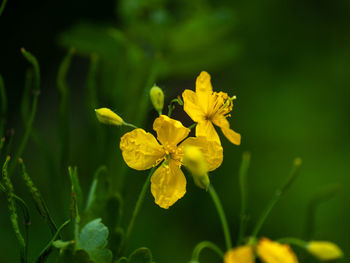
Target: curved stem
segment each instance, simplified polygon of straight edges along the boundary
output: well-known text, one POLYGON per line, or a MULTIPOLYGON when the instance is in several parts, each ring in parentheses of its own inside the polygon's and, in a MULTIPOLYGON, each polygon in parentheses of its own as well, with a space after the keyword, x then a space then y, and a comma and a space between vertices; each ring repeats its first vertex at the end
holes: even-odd
POLYGON ((210 249, 216 253, 220 258, 223 258, 224 254, 224 252, 215 244, 209 241, 203 241, 199 243, 198 243, 194 249, 192 255, 192 257, 190 263, 198 263, 199 261, 199 257, 202 250, 206 248, 210 249))
POLYGON ((225 214, 219 198, 215 190, 212 185, 209 185, 209 193, 213 201, 216 208, 221 221, 222 226, 225 239, 226 247, 227 251, 228 250, 232 248, 232 244, 231 239, 229 227, 227 221, 226 216, 225 214))
MULTIPOLYGON (((34 70, 33 89, 33 93, 32 106, 31 111, 26 124, 26 129, 21 141, 18 149, 15 155, 15 159, 22 156, 24 150, 28 141, 29 137, 31 133, 32 127, 35 117, 37 109, 38 99, 40 92, 40 70, 38 62, 36 58, 29 52, 22 48, 21 51, 26 60, 31 64, 34 70)), ((15 166, 16 162, 14 162, 12 166, 11 166, 9 170, 9 174, 11 175, 15 166)))
POLYGON ((288 238, 283 238, 276 240, 281 243, 285 243, 298 246, 299 247, 305 249, 307 246, 307 242, 303 240, 297 238, 291 237, 286 237, 288 238))
POLYGON ((129 223, 124 240, 122 245, 121 246, 121 251, 120 249, 121 254, 124 254, 125 250, 126 250, 128 241, 132 231, 138 214, 141 207, 146 193, 150 183, 150 179, 156 168, 157 167, 153 167, 150 172, 144 184, 140 193, 133 212, 132 217, 129 223))
POLYGON ((294 161, 293 167, 289 177, 283 186, 275 192, 275 194, 268 204, 260 218, 255 227, 251 236, 255 238, 258 234, 260 230, 270 213, 274 207, 278 202, 284 193, 288 190, 298 174, 299 170, 300 167, 302 162, 300 158, 296 158, 294 161))

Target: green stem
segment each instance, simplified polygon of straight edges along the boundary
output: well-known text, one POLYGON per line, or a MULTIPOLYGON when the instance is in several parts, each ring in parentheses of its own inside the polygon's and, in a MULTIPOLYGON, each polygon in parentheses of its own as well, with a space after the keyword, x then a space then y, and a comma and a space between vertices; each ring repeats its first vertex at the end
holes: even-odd
POLYGON ((171 117, 172 113, 172 112, 175 108, 175 103, 180 104, 178 105, 183 106, 183 102, 179 96, 178 98, 176 98, 172 100, 171 101, 168 106, 168 117, 171 117))
POLYGON ((21 167, 22 173, 22 177, 31 194, 34 201, 37 209, 38 209, 40 215, 41 215, 48 225, 53 235, 57 232, 57 228, 55 223, 51 216, 44 200, 40 192, 30 177, 26 170, 26 168, 22 159, 17 160, 19 161, 21 167))
POLYGON ((36 259, 36 263, 40 263, 45 262, 45 261, 51 252, 52 250, 52 246, 53 242, 57 239, 60 234, 60 233, 71 221, 71 219, 65 221, 57 230, 53 237, 52 238, 49 242, 41 252, 37 260, 36 259))
POLYGON ((135 222, 136 219, 143 202, 144 199, 148 188, 149 188, 150 183, 150 179, 156 169, 156 167, 153 167, 150 172, 144 184, 140 193, 133 212, 132 217, 129 223, 126 233, 123 243, 121 247, 121 254, 125 254, 124 253, 127 247, 127 244, 134 226, 135 222))
POLYGON ((303 240, 296 238, 292 237, 288 237, 286 238, 282 238, 278 240, 276 240, 280 243, 284 243, 298 246, 299 247, 305 249, 307 246, 307 242, 303 240))
POLYGON ((137 129, 138 127, 132 124, 124 122, 123 125, 126 126, 133 127, 131 128, 137 129))
POLYGON ((282 187, 275 192, 275 194, 265 209, 255 227, 253 231, 252 236, 254 238, 256 238, 264 223, 274 207, 278 203, 281 198, 290 187, 296 178, 297 176, 302 162, 300 158, 296 158, 294 161, 293 167, 289 177, 282 187))
MULTIPOLYGON (((28 62, 32 64, 34 71, 34 78, 33 83, 34 81, 33 90, 33 97, 32 106, 28 121, 27 121, 25 133, 20 144, 18 149, 15 155, 15 159, 16 159, 22 155, 28 141, 31 131, 36 112, 37 108, 38 99, 40 92, 40 71, 38 62, 36 58, 29 52, 22 48, 21 51, 23 55, 27 60, 28 62)), ((14 165, 10 168, 10 172, 8 173, 12 174, 16 162, 13 162, 14 165)))
POLYGON ((1 5, 0 8, 0 16, 1 16, 5 8, 7 1, 8 0, 3 0, 1 5))
POLYGON ((241 196, 241 204, 240 223, 238 239, 238 245, 242 245, 244 237, 245 236, 246 226, 248 220, 247 209, 247 195, 248 197, 247 188, 247 173, 250 163, 250 153, 246 152, 243 155, 239 175, 239 181, 241 196))
POLYGON ((209 193, 213 201, 216 208, 221 221, 222 226, 225 239, 226 247, 227 251, 228 250, 232 248, 232 244, 231 239, 229 227, 227 221, 222 205, 218 196, 215 190, 212 185, 209 185, 209 193))
POLYGON ((203 241, 196 245, 196 246, 193 251, 192 256, 190 263, 198 263, 199 261, 199 257, 202 250, 206 248, 210 249, 216 253, 220 258, 223 258, 224 256, 224 252, 215 244, 209 241, 203 241))

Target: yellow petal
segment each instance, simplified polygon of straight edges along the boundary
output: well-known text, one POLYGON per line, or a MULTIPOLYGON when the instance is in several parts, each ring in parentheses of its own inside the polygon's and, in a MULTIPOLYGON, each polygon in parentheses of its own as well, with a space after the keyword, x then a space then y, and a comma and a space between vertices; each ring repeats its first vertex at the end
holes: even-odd
POLYGON ((202 153, 207 163, 208 171, 212 171, 219 167, 221 164, 223 160, 223 149, 221 145, 217 142, 215 141, 210 141, 206 138, 208 137, 201 136, 197 136, 199 137, 191 137, 187 138, 184 142, 180 144, 180 147, 183 147, 183 149, 187 146, 196 146, 202 153))
POLYGON ((150 168, 157 164, 165 156, 165 152, 162 146, 160 145, 152 134, 146 132, 142 129, 136 129, 123 135, 120 142, 120 148, 122 151, 122 155, 124 159, 128 166, 134 169, 139 170, 145 170, 150 168))
POLYGON ((180 168, 174 160, 170 160, 169 165, 163 165, 165 164, 160 165, 151 178, 151 191, 156 203, 162 208, 167 209, 172 205, 179 199, 183 197, 186 192, 186 179, 183 173, 180 168))
POLYGON ((251 246, 245 245, 247 246, 242 246, 232 249, 226 253, 224 259, 224 263, 254 263, 254 257, 253 250, 251 246))
POLYGON ((204 121, 197 124, 196 129, 196 136, 203 136, 207 138, 207 140, 215 141, 221 145, 221 142, 219 137, 212 123, 208 120, 204 121))
POLYGON ((274 242, 266 238, 262 238, 259 242, 257 248, 257 252, 261 260, 265 263, 298 263, 297 257, 296 256, 288 244, 281 244, 277 242, 274 242))
POLYGON ((202 71, 196 80, 196 93, 198 98, 198 102, 201 108, 202 108, 206 115, 208 115, 210 110, 209 107, 209 103, 210 97, 212 93, 211 77, 210 76, 206 71, 202 71))
POLYGON ((232 143, 236 145, 240 145, 241 143, 241 135, 231 129, 230 130, 230 125, 228 121, 225 117, 221 115, 222 116, 215 116, 213 119, 213 123, 221 128, 221 130, 226 138, 232 143))
POLYGON ((155 119, 155 120, 153 124, 153 128, 157 133, 157 137, 158 139, 162 144, 165 147, 170 145, 175 146, 180 142, 187 137, 190 131, 191 130, 183 126, 181 122, 176 120, 172 119, 165 115, 162 115, 155 119))
POLYGON ((200 106, 200 104, 198 100, 197 94, 191 90, 186 89, 183 93, 182 95, 184 103, 184 110, 191 118, 194 122, 199 122, 204 120, 204 114, 205 114, 203 110, 200 106))
POLYGON ((212 91, 211 77, 210 74, 205 71, 202 71, 198 77, 197 76, 196 83, 196 92, 198 92, 211 93, 212 91))
POLYGON ((307 248, 308 252, 315 256, 317 258, 321 260, 326 261, 338 259, 343 257, 343 253, 341 249, 335 244, 331 242, 325 241, 312 241, 308 243, 307 248))

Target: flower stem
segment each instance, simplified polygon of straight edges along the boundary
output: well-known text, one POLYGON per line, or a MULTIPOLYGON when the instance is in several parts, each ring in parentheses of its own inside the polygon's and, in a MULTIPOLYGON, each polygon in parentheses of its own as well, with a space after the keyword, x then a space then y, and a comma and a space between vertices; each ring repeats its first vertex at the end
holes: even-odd
POLYGON ((232 248, 232 244, 231 239, 229 227, 227 221, 222 205, 218 196, 215 190, 212 185, 209 185, 209 193, 213 201, 216 208, 221 221, 222 226, 225 239, 226 247, 227 251, 228 250, 232 248))
POLYGON ((282 238, 278 240, 277 241, 281 243, 285 243, 297 246, 304 249, 307 247, 307 242, 303 240, 297 238, 291 237, 287 237, 289 238, 282 238))
POLYGON ((223 258, 224 254, 222 250, 215 244, 209 241, 203 241, 199 243, 198 243, 194 249, 192 255, 192 257, 190 263, 199 263, 199 257, 202 250, 206 248, 210 249, 215 252, 221 258, 223 258))
MULTIPOLYGON (((34 70, 33 89, 32 107, 26 124, 26 128, 24 136, 23 136, 17 151, 14 159, 16 159, 22 156, 32 130, 32 126, 34 121, 37 109, 38 99, 40 92, 40 70, 38 62, 36 58, 29 52, 22 48, 21 50, 22 54, 27 61, 31 64, 34 70)), ((15 167, 16 162, 13 162, 13 164, 9 169, 9 174, 11 175, 15 167)))
POLYGON ((240 219, 240 223, 238 239, 238 245, 242 244, 244 237, 246 229, 247 219, 248 221, 247 208, 247 173, 250 162, 250 153, 246 152, 244 153, 243 154, 242 161, 239 174, 239 179, 241 195, 241 206, 240 219))
POLYGON ((288 190, 298 174, 299 170, 300 167, 302 162, 300 158, 296 158, 294 161, 293 167, 289 177, 283 186, 275 192, 275 194, 268 204, 260 218, 253 231, 252 237, 255 238, 258 234, 261 229, 262 226, 266 220, 272 210, 277 203, 287 190, 288 190))
POLYGON ((153 167, 150 172, 144 184, 140 193, 133 212, 132 217, 129 223, 126 233, 125 237, 121 246, 120 254, 124 254, 125 251, 127 247, 127 244, 134 226, 135 222, 136 219, 143 202, 146 193, 150 183, 150 179, 156 169, 156 167, 153 167))

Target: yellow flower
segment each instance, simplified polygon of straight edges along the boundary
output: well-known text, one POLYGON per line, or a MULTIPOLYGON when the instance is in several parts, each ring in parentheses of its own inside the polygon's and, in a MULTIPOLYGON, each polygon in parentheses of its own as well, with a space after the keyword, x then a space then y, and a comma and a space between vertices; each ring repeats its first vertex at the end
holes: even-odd
POLYGON ((319 259, 325 261, 338 259, 343 257, 343 253, 341 249, 335 244, 331 242, 323 241, 312 241, 308 243, 307 248, 308 252, 310 253, 319 259))
POLYGON ((254 263, 254 254, 253 249, 251 246, 247 245, 243 246, 242 246, 232 249, 225 254, 224 261, 226 263, 254 263))
POLYGON ((237 247, 239 248, 234 248, 229 251, 225 254, 224 263, 254 263, 254 250, 256 250, 257 254, 263 263, 298 263, 297 258, 294 253, 291 249, 289 245, 285 244, 281 244, 277 242, 272 241, 266 238, 261 238, 259 242, 256 247, 248 245, 237 247))
POLYGON ((207 136, 209 140, 214 140, 220 143, 220 139, 213 125, 214 124, 219 127, 227 139, 233 144, 240 145, 241 141, 241 135, 230 129, 230 124, 226 118, 230 116, 230 113, 233 107, 233 101, 235 97, 230 98, 227 93, 221 92, 213 92, 209 74, 203 70, 196 80, 196 92, 187 89, 183 92, 184 110, 190 116, 194 122, 197 122, 196 131, 196 136, 207 136))
POLYGON ((281 244, 277 242, 274 242, 266 238, 261 238, 257 246, 257 252, 260 259, 265 263, 298 263, 297 257, 296 256, 288 244, 281 244))
POLYGON ((128 166, 137 170, 145 170, 155 166, 163 162, 157 169, 152 176, 151 181, 151 191, 156 203, 161 207, 167 209, 179 199, 183 197, 186 191, 186 179, 180 168, 182 164, 183 150, 185 146, 189 145, 198 147, 203 154, 207 162, 209 171, 212 171, 221 165, 223 157, 223 150, 220 144, 213 141, 209 141, 204 137, 190 137, 184 140, 188 136, 190 129, 184 127, 181 122, 170 118, 164 115, 160 115, 153 123, 153 128, 157 134, 157 139, 150 133, 138 128, 122 136, 120 144, 123 157, 128 166))

